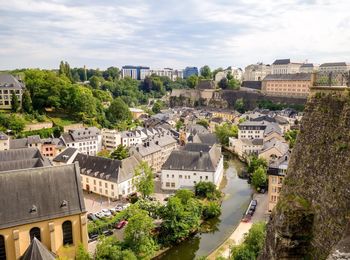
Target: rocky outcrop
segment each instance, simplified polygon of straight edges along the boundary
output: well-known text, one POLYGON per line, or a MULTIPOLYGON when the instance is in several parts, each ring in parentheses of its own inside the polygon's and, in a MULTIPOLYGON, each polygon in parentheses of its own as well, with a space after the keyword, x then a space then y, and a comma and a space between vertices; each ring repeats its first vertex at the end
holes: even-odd
POLYGON ((279 201, 273 213, 267 227, 267 234, 264 249, 259 259, 321 259, 350 259, 348 258, 341 258, 349 252, 350 242, 350 121, 350 100, 349 91, 331 91, 323 93, 316 93, 308 100, 301 126, 301 130, 295 147, 293 151, 279 201))

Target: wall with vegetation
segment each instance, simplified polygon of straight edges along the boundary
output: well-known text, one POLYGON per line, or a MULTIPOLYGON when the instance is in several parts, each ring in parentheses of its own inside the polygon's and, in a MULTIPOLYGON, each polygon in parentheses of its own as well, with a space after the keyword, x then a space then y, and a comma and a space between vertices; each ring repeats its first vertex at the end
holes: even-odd
MULTIPOLYGON (((267 235, 263 252, 259 259, 326 259, 332 250, 338 243, 346 232, 346 228, 349 223, 350 211, 350 191, 349 187, 350 179, 350 99, 348 91, 335 91, 328 93, 317 93, 311 97, 307 104, 296 144, 292 154, 287 174, 278 203, 267 227, 267 235)), ((342 248, 349 248, 350 239, 347 239, 347 246, 342 248)))

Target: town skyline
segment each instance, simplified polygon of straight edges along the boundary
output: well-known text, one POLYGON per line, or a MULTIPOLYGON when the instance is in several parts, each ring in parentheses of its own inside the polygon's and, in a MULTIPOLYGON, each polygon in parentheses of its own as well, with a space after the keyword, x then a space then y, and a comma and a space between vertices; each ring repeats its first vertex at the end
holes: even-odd
POLYGON ((181 5, 175 2, 160 3, 155 0, 147 3, 140 1, 118 2, 90 1, 86 2, 48 1, 44 3, 32 1, 1 1, 0 9, 1 17, 0 33, 4 36, 2 41, 4 46, 0 51, 0 70, 23 68, 37 68, 52 69, 57 68, 60 60, 68 60, 73 68, 86 65, 90 68, 104 69, 111 66, 136 65, 143 65, 155 68, 196 66, 200 67, 206 64, 213 68, 235 66, 243 68, 247 65, 262 62, 270 64, 276 59, 288 58, 297 62, 314 62, 320 64, 326 62, 346 61, 350 54, 348 47, 350 33, 346 30, 349 24, 347 12, 349 5, 345 0, 334 3, 327 1, 281 1, 277 3, 272 1, 257 1, 253 0, 248 3, 241 1, 230 3, 226 1, 218 1, 214 3, 193 0, 181 5))

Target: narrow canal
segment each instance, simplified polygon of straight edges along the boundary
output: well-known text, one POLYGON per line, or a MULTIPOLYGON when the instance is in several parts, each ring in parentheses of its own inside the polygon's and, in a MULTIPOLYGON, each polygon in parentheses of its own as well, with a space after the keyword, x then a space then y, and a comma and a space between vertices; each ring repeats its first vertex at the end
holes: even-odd
POLYGON ((205 224, 210 227, 210 232, 206 233, 199 233, 193 237, 173 247, 158 257, 156 259, 169 260, 174 260, 178 259, 185 260, 190 260, 198 257, 205 256, 209 254, 225 241, 234 230, 239 223, 245 210, 249 203, 252 192, 250 187, 247 181, 238 177, 238 173, 242 171, 244 166, 237 158, 229 158, 225 156, 226 160, 228 164, 221 187, 221 189, 225 194, 224 200, 221 207, 222 213, 219 218, 214 219, 205 224))

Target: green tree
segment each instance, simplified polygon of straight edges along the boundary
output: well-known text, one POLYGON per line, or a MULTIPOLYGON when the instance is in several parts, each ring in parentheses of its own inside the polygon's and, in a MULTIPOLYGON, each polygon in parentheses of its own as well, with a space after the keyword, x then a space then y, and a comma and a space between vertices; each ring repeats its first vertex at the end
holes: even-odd
POLYGON ((254 252, 250 251, 245 244, 240 245, 234 246, 231 249, 231 259, 234 260, 255 260, 256 258, 254 252))
POLYGON ((198 76, 194 74, 190 76, 186 79, 186 82, 188 87, 193 89, 196 88, 197 84, 198 86, 198 76))
POLYGON ((20 106, 20 104, 17 96, 14 91, 13 93, 12 91, 11 100, 11 108, 12 112, 17 112, 20 106))
POLYGON ((160 113, 161 110, 163 106, 161 102, 160 101, 156 101, 153 106, 152 108, 152 112, 156 114, 159 113, 160 113))
POLYGON ((260 167, 264 167, 262 168, 267 169, 267 162, 266 160, 262 158, 258 158, 257 156, 252 156, 249 158, 249 162, 247 172, 252 174, 254 171, 260 167))
POLYGON ((90 83, 89 83, 92 88, 96 89, 100 88, 100 87, 103 83, 103 78, 96 76, 92 76, 89 80, 90 83))
POLYGON ((219 216, 221 213, 221 208, 219 203, 215 201, 211 201, 206 204, 203 209, 203 215, 204 219, 208 219, 219 216))
POLYGON ((106 150, 108 149, 105 149, 101 150, 101 151, 97 153, 97 156, 108 158, 110 158, 110 151, 106 150))
POLYGON ((33 112, 33 109, 32 102, 30 94, 28 90, 26 90, 23 92, 22 99, 22 108, 25 113, 29 113, 29 114, 33 112))
POLYGON ((134 184, 137 189, 137 191, 141 193, 142 197, 144 198, 154 193, 154 181, 153 179, 154 175, 151 168, 150 167, 147 163, 143 161, 135 170, 133 181, 134 184))
POLYGON ((127 105, 121 98, 117 98, 113 100, 110 106, 107 110, 107 118, 110 122, 115 124, 116 123, 121 122, 119 121, 129 120, 132 118, 131 113, 128 106, 127 105))
POLYGON ((229 85, 228 83, 228 79, 225 77, 223 78, 219 81, 218 86, 222 89, 228 89, 229 85))
POLYGON ((180 119, 176 122, 176 123, 175 127, 178 132, 184 125, 183 121, 180 119))
POLYGON ((205 182, 201 181, 195 185, 195 195, 200 198, 205 198, 210 200, 214 200, 220 198, 221 196, 220 191, 218 191, 215 184, 211 182, 205 182))
POLYGON ((92 258, 86 250, 82 244, 81 243, 78 247, 76 255, 76 260, 92 260, 92 258))
POLYGON ((109 67, 108 69, 107 67, 107 71, 106 69, 102 74, 105 80, 113 81, 114 80, 119 79, 120 72, 119 68, 115 67, 109 67))
POLYGON ((244 106, 244 102, 243 98, 240 98, 236 100, 234 105, 234 109, 241 113, 244 113, 245 111, 244 106))
POLYGON ((286 141, 288 141, 290 149, 291 148, 293 148, 296 142, 297 137, 299 132, 298 130, 290 130, 284 133, 284 139, 285 137, 286 141))
POLYGON ((235 125, 228 123, 224 123, 224 124, 215 126, 215 133, 218 139, 222 145, 228 146, 229 144, 229 137, 233 137, 237 138, 238 136, 238 127, 235 125))
POLYGON ((122 145, 121 143, 120 145, 118 145, 117 149, 116 149, 110 154, 110 158, 115 159, 122 160, 128 157, 129 157, 129 151, 127 147, 122 145))
POLYGON ((96 247, 95 255, 94 259, 97 260, 137 260, 137 258, 134 253, 130 250, 126 249, 123 250, 120 244, 114 236, 109 236, 111 237, 102 237, 100 238, 96 247))
POLYGON ((261 166, 255 170, 252 175, 252 185, 253 185, 255 189, 259 189, 261 187, 266 186, 267 177, 266 173, 266 169, 261 166))
POLYGON ((207 129, 208 129, 209 125, 209 122, 205 119, 200 119, 198 120, 197 120, 196 124, 201 125, 207 129))
POLYGON ((181 203, 183 204, 187 204, 190 199, 194 197, 194 192, 190 190, 184 189, 180 189, 176 191, 175 196, 179 198, 180 200, 181 198, 181 203))
POLYGON ((234 90, 239 89, 240 87, 240 82, 237 80, 233 78, 234 79, 228 80, 228 88, 234 90))
POLYGON ((125 238, 124 240, 127 246, 140 258, 146 258, 148 259, 152 257, 157 247, 156 243, 152 237, 152 231, 154 227, 153 220, 152 218, 148 216, 148 212, 144 210, 138 209, 133 215, 132 217, 128 219, 128 224, 125 230, 125 238))
POLYGON ((212 79, 212 73, 210 67, 207 65, 206 65, 201 68, 200 69, 200 75, 205 79, 212 79))

